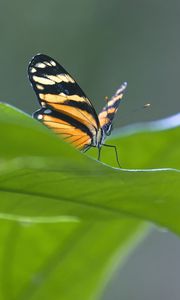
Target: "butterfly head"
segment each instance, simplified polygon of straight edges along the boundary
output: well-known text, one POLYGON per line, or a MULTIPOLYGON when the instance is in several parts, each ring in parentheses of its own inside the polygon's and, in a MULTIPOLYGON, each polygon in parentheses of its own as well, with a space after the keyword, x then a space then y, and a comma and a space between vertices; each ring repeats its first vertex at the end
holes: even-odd
POLYGON ((113 128, 112 123, 108 123, 104 125, 102 129, 103 129, 104 133, 106 136, 110 136, 113 128))

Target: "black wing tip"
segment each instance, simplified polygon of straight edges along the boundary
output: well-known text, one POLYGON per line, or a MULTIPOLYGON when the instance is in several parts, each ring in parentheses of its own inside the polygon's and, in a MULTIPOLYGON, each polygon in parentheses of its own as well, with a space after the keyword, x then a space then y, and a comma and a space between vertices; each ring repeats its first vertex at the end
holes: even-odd
POLYGON ((127 83, 126 81, 122 83, 119 89, 124 90, 126 89, 128 84, 127 83))
POLYGON ((58 65, 57 61, 56 61, 51 57, 45 54, 39 53, 36 54, 36 55, 32 57, 28 65, 28 74, 29 78, 31 78, 33 74, 32 73, 31 71, 34 66, 38 63, 45 62, 43 61, 51 62, 52 62, 52 61, 56 63, 56 65, 58 65))
POLYGON ((120 86, 116 92, 115 96, 116 95, 118 95, 123 93, 123 91, 124 93, 127 87, 127 82, 123 82, 120 86))
POLYGON ((53 59, 49 56, 45 54, 39 53, 38 53, 32 57, 29 63, 29 67, 31 65, 33 65, 38 62, 40 62, 46 60, 55 60, 53 59))

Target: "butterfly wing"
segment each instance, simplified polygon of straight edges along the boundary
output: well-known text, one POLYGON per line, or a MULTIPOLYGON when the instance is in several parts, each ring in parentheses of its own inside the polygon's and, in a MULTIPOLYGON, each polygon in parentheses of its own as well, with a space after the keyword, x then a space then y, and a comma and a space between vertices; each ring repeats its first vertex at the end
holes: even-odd
POLYGON ((71 76, 60 64, 50 57, 42 54, 37 54, 31 61, 28 68, 28 73, 30 81, 42 107, 41 109, 34 113, 34 117, 40 120, 47 126, 52 129, 58 134, 74 145, 77 149, 83 150, 92 144, 93 139, 96 135, 100 126, 98 117, 94 108, 90 101, 73 78, 71 76))
POLYGON ((106 135, 110 135, 112 126, 112 122, 117 111, 121 100, 123 96, 125 90, 127 86, 127 84, 128 83, 124 82, 112 97, 107 103, 103 109, 99 114, 98 116, 100 124, 100 126, 103 130, 106 135))

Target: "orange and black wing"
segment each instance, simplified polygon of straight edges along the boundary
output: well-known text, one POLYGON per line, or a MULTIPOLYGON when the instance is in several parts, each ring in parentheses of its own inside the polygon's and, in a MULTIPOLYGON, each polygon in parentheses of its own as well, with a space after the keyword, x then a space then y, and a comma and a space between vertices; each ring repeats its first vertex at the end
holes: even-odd
POLYGON ((103 109, 98 115, 100 126, 103 130, 106 135, 110 135, 112 126, 112 122, 117 111, 121 100, 123 96, 125 90, 127 86, 127 84, 128 83, 124 82, 112 97, 107 103, 103 109))
POLYGON ((94 108, 90 101, 73 78, 60 64, 50 57, 42 54, 37 54, 31 61, 28 68, 29 79, 38 98, 42 108, 34 113, 34 117, 41 121, 47 126, 53 130, 58 134, 71 143, 77 148, 81 150, 85 149, 92 144, 92 140, 97 133, 100 126, 98 117, 94 108))

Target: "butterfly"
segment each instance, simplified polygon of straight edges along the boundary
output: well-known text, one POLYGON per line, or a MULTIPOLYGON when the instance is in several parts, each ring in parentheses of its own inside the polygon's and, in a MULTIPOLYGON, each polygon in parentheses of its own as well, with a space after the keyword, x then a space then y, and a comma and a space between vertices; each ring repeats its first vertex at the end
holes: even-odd
POLYGON ((69 142, 76 148, 83 152, 92 147, 98 147, 98 160, 100 160, 101 146, 113 147, 115 149, 116 157, 119 166, 120 166, 116 147, 117 146, 105 144, 104 142, 107 136, 111 135, 112 123, 127 85, 126 81, 123 83, 112 97, 107 102, 101 112, 97 114, 90 100, 86 96, 77 83, 67 71, 56 61, 47 55, 39 54, 33 57, 28 66, 28 73, 29 79, 39 101, 41 108, 34 113, 33 117, 40 121, 59 135, 65 140, 69 142))

